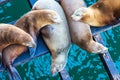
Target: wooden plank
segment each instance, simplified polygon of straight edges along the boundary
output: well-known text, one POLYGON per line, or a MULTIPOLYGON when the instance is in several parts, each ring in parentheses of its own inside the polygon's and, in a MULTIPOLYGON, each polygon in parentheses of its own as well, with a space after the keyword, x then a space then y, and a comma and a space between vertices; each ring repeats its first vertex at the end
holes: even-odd
MULTIPOLYGON (((107 73, 108 73, 110 80, 120 80, 120 76, 118 70, 117 70, 115 65, 111 57, 109 52, 105 53, 103 56, 103 54, 99 54, 100 57, 102 61, 107 73)), ((101 37, 100 34, 96 34, 98 35, 94 35, 94 37, 95 41, 100 42, 98 43, 104 44, 104 42, 101 37)))
POLYGON ((71 80, 71 79, 69 75, 69 74, 65 68, 64 67, 64 71, 63 69, 60 73, 59 71, 59 75, 61 79, 62 80, 71 80))
POLYGON ((92 27, 91 25, 92 36, 93 34, 93 36, 97 34, 108 30, 112 28, 114 28, 120 26, 120 20, 118 21, 114 24, 108 25, 101 27, 92 27))

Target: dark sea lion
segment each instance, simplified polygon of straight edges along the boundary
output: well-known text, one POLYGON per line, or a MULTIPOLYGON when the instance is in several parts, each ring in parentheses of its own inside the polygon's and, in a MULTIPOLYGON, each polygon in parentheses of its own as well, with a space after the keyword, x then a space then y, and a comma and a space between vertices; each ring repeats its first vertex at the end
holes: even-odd
POLYGON ((111 24, 115 22, 116 22, 116 21, 120 16, 120 0, 98 0, 96 3, 87 8, 83 7, 79 7, 79 9, 76 9, 76 10, 73 15, 73 17, 72 15, 73 20, 77 21, 81 21, 93 26, 97 26, 95 27, 99 26, 97 27, 108 25, 106 24, 111 24))
MULTIPOLYGON (((52 24, 53 23, 57 23, 57 24, 61 22, 62 21, 60 17, 56 12, 52 10, 47 10, 47 9, 45 10, 39 10, 31 11, 27 13, 18 20, 14 25, 18 27, 31 35, 32 35, 33 38, 36 42, 37 36, 38 34, 40 29, 46 25, 52 24)), ((9 76, 11 80, 21 80, 21 78, 19 74, 13 65, 13 62, 16 58, 17 57, 25 51, 27 50, 27 47, 25 46, 20 45, 16 44, 12 45, 10 45, 6 48, 4 49, 2 53, 3 53, 2 58, 4 66, 8 71, 9 72, 9 76), (7 55, 9 56, 6 56, 7 55)))
POLYGON ((50 51, 52 55, 52 66, 51 71, 53 75, 55 72, 59 72, 64 69, 65 66, 67 62, 68 53, 70 48, 70 44, 71 42, 69 32, 68 26, 65 15, 62 8, 61 7, 55 0, 38 0, 34 5, 32 9, 34 10, 38 10, 38 9, 42 10, 47 9, 54 10, 59 13, 59 14, 63 21, 62 23, 55 25, 57 24, 52 24, 51 26, 55 27, 53 28, 49 26, 45 27, 41 30, 41 31, 43 38, 50 51))
POLYGON ((65 12, 67 17, 70 30, 71 38, 72 38, 72 42, 76 44, 82 48, 83 49, 89 52, 94 53, 102 53, 102 54, 107 52, 109 50, 101 44, 97 42, 96 42, 93 40, 90 28, 90 26, 81 22, 76 22, 72 20, 71 16, 74 12, 75 10, 81 7, 85 7, 85 4, 83 0, 60 0, 61 2, 61 4, 65 12))

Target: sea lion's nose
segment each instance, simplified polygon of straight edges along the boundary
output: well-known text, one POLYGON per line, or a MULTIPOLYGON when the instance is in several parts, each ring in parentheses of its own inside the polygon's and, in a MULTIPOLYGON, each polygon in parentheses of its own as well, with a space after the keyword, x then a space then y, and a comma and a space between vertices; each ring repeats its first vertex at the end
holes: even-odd
POLYGON ((36 47, 36 43, 35 42, 31 42, 31 47, 36 47))
POLYGON ((28 42, 26 45, 26 46, 31 47, 35 47, 36 45, 36 44, 33 40, 32 42, 28 42))

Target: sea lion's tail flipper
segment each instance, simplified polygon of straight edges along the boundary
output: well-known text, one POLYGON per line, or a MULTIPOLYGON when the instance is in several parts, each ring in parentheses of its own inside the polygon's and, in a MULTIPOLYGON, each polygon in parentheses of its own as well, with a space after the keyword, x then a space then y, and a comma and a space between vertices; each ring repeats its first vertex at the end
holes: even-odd
POLYGON ((7 66, 7 69, 9 77, 10 80, 22 80, 18 72, 15 67, 12 66, 12 65, 8 65, 10 66, 7 66))

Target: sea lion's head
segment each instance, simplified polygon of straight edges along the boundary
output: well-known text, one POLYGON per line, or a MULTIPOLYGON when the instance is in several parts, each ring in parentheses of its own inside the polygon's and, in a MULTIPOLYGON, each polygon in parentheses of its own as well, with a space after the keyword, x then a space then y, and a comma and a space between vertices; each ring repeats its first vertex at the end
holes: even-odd
POLYGON ((46 10, 45 14, 46 12, 47 14, 48 20, 50 20, 54 23, 61 23, 62 21, 61 17, 59 15, 56 11, 52 10, 46 10))
POLYGON ((42 9, 40 10, 33 10, 28 13, 26 14, 28 15, 26 15, 22 18, 26 18, 27 17, 27 21, 29 25, 30 27, 31 25, 30 26, 31 22, 35 27, 39 29, 47 25, 54 24, 58 24, 62 22, 62 20, 58 13, 56 11, 47 9, 42 9))
POLYGON ((35 20, 42 24, 48 24, 57 23, 61 23, 62 21, 61 17, 59 15, 56 11, 48 9, 43 9, 39 10, 34 10, 30 11, 27 15, 29 20, 31 18, 35 20), (42 22, 40 22, 40 21, 41 21, 42 22))
POLYGON ((22 35, 18 37, 21 37, 21 40, 20 45, 22 42, 22 45, 30 47, 35 47, 36 45, 36 44, 32 37, 28 34, 27 33, 25 38, 24 39, 22 35))
POLYGON ((75 11, 72 16, 71 16, 73 20, 78 21, 84 22, 92 26, 103 26, 109 24, 111 24, 115 19, 115 17, 114 17, 112 9, 110 5, 108 4, 110 3, 106 4, 105 0, 104 2, 98 1, 98 2, 94 4, 87 8, 83 7, 80 8, 75 11))
MULTIPOLYGON (((58 72, 62 71, 65 67, 67 62, 67 56, 66 58, 65 54, 61 54, 57 55, 57 58, 55 59, 53 59, 52 64, 52 69, 51 70, 53 76, 56 72, 58 72)), ((61 53, 62 53, 62 52, 61 51, 61 53)), ((64 53, 64 52, 63 51, 63 53, 64 53)))
POLYGON ((16 44, 20 44, 20 45, 28 46, 28 47, 35 47, 36 45, 35 41, 34 41, 34 39, 32 38, 32 36, 23 30, 13 25, 11 25, 11 26, 9 25, 10 27, 9 28, 13 28, 13 29, 11 29, 11 31, 8 31, 12 33, 9 33, 10 35, 9 39, 11 43, 15 44, 16 43, 16 44), (14 27, 12 27, 12 26, 14 26, 14 27), (11 39, 11 40, 10 40, 11 39), (13 40, 13 41, 12 41, 13 40))

